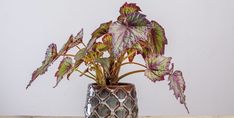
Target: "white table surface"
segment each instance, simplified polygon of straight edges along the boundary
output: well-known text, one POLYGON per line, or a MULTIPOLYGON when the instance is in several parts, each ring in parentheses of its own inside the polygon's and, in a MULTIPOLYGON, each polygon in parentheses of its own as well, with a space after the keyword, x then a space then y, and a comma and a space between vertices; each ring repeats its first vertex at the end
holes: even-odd
MULTIPOLYGON (((233 116, 144 116, 138 118, 234 118, 234 114, 233 116)), ((77 116, 0 116, 0 118, 83 118, 85 117, 77 116)))

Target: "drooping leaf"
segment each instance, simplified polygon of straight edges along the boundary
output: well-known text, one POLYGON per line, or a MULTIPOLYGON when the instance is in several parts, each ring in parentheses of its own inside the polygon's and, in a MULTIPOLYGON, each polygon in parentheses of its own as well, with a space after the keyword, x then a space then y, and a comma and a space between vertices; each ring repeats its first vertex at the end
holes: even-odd
POLYGON ((79 50, 76 54, 74 59, 78 61, 82 59, 86 54, 86 48, 83 48, 79 50))
POLYGON ((137 12, 141 11, 140 7, 138 6, 134 3, 129 3, 125 2, 125 4, 121 7, 119 11, 121 15, 126 15, 137 12))
POLYGON ((169 89, 174 91, 174 94, 177 100, 178 99, 180 98, 180 102, 182 105, 183 103, 185 107, 188 113, 189 113, 189 111, 186 105, 185 98, 186 98, 184 94, 185 88, 185 82, 181 71, 176 70, 174 73, 169 76, 168 81, 169 79, 169 83, 168 86, 169 84, 169 89))
POLYGON ((32 77, 29 83, 26 88, 27 89, 36 78, 40 75, 44 74, 47 70, 48 68, 57 56, 57 49, 56 44, 53 44, 53 43, 49 45, 46 52, 44 61, 43 61, 41 66, 35 70, 32 74, 32 77))
POLYGON ((97 57, 96 62, 100 63, 104 70, 108 75, 110 74, 109 70, 110 66, 109 58, 98 58, 97 57))
POLYGON ((167 44, 167 40, 165 34, 165 32, 163 28, 160 24, 155 21, 151 21, 152 28, 151 33, 151 39, 149 40, 153 47, 151 48, 154 48, 157 54, 164 54, 165 45, 167 44))
POLYGON ((164 80, 164 76, 170 73, 170 69, 169 68, 171 59, 172 59, 171 57, 167 57, 159 55, 153 54, 150 55, 145 59, 147 68, 145 71, 145 76, 146 76, 151 80, 154 82, 164 80))
POLYGON ((81 29, 81 30, 75 37, 72 35, 70 36, 68 40, 64 45, 62 49, 60 50, 58 54, 61 55, 66 54, 68 50, 76 46, 81 43, 82 43, 83 37, 83 29, 81 29))
POLYGON ((92 36, 89 42, 88 41, 87 50, 89 50, 91 48, 96 41, 96 39, 97 39, 107 33, 109 29, 109 27, 112 22, 113 21, 108 21, 110 22, 102 23, 92 34, 92 36))
POLYGON ((113 52, 115 57, 118 57, 121 53, 126 51, 126 49, 130 48, 139 41, 141 40, 145 40, 147 39, 147 35, 149 31, 148 26, 149 21, 144 17, 146 16, 139 13, 132 13, 134 14, 129 14, 125 23, 123 24, 119 22, 118 21, 111 24, 109 29, 109 33, 111 33, 112 37, 113 52))
POLYGON ((72 58, 70 57, 65 57, 61 62, 58 68, 58 71, 55 73, 55 77, 57 77, 57 81, 55 86, 53 87, 55 88, 63 78, 63 76, 69 72, 72 67, 72 58))

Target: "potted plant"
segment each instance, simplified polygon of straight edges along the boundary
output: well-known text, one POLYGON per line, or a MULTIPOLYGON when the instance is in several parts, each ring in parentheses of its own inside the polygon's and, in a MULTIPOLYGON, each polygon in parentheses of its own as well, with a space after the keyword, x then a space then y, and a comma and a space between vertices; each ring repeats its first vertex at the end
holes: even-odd
POLYGON ((137 117, 138 110, 137 103, 136 93, 134 85, 129 83, 119 83, 119 80, 127 76, 135 73, 144 72, 145 76, 154 82, 164 80, 164 76, 168 76, 169 84, 169 88, 174 91, 175 99, 180 99, 180 103, 184 105, 187 111, 188 111, 185 101, 185 97, 184 93, 185 89, 185 83, 181 71, 177 70, 174 71, 174 66, 171 62, 171 57, 163 56, 165 47, 167 41, 163 27, 160 24, 153 20, 149 21, 144 14, 140 13, 141 9, 135 3, 126 3, 119 9, 120 15, 116 21, 103 23, 93 32, 90 40, 86 46, 83 42, 83 29, 75 36, 71 35, 62 48, 58 51, 55 43, 49 45, 45 55, 45 58, 41 66, 32 73, 32 77, 26 88, 28 88, 37 77, 45 73, 50 65, 60 57, 62 57, 62 60, 55 75, 57 81, 54 87, 56 87, 65 75, 69 80, 69 76, 75 71, 80 73, 80 76, 85 76, 95 81, 97 83, 93 83, 88 86, 87 102, 85 106, 85 117, 116 117, 120 118, 127 117, 137 117), (119 75, 121 67, 129 64, 134 64, 140 66, 145 69, 128 72, 122 75, 119 75), (145 61, 145 64, 141 64, 133 60, 136 55, 141 55, 145 61), (77 54, 70 54, 69 51, 72 48, 77 48, 77 54), (83 63, 87 68, 82 71, 78 68, 83 63))

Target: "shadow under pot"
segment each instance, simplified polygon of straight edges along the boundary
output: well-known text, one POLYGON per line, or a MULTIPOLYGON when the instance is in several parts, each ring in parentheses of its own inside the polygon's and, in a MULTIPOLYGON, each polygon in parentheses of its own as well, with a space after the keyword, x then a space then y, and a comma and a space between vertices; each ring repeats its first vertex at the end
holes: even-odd
POLYGON ((113 85, 101 86, 94 83, 88 85, 87 100, 85 106, 85 117, 88 118, 137 118, 138 116, 138 112, 137 99, 136 90, 134 85, 129 83, 120 83, 117 85, 113 85))

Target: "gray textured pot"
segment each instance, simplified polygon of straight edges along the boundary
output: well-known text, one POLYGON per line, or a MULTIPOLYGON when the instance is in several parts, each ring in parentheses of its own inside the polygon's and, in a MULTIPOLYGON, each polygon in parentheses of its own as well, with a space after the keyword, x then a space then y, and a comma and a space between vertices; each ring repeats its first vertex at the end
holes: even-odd
POLYGON ((133 84, 125 83, 119 83, 119 85, 116 85, 100 86, 96 84, 89 84, 88 88, 87 99, 85 106, 85 117, 88 118, 137 118, 138 116, 138 112, 137 99, 135 87, 133 84))

